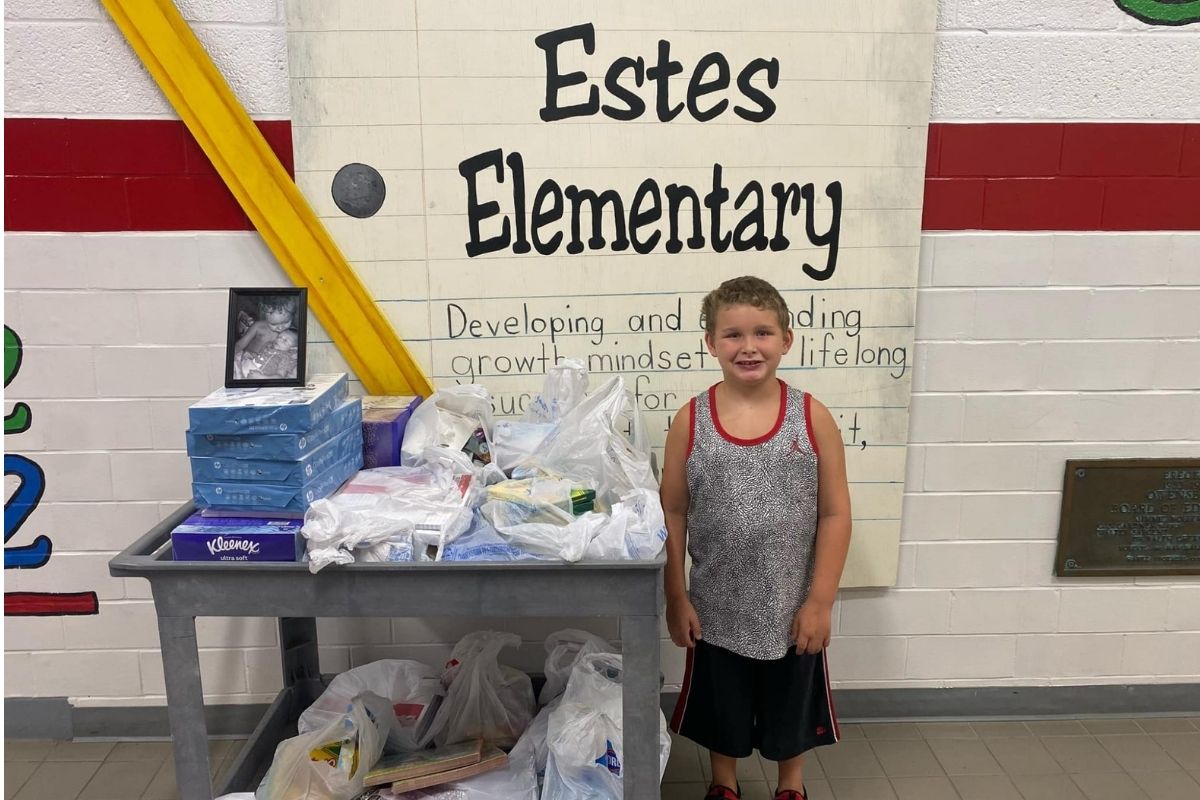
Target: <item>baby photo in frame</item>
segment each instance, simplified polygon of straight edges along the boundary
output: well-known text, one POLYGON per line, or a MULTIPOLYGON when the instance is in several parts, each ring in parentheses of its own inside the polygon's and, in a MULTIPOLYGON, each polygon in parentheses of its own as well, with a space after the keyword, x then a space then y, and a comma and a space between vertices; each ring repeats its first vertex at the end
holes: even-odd
POLYGON ((307 290, 303 288, 230 288, 225 379, 225 387, 303 386, 305 382, 306 352, 307 290))

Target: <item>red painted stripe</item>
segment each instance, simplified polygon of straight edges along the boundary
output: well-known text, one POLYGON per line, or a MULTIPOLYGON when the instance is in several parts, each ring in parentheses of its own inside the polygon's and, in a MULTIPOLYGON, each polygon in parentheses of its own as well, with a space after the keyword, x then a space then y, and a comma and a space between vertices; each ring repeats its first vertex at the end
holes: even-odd
POLYGON ((6 616, 44 616, 93 615, 98 613, 98 601, 96 593, 91 591, 72 593, 6 592, 4 596, 4 612, 6 616))
MULTIPOLYGON (((173 120, 119 120, 19 118, 5 118, 5 231, 251 230, 252 225, 182 121, 173 120)), ((290 121, 257 121, 257 125, 289 173, 294 172, 290 121)))
MULTIPOLYGON (((934 230, 1200 230, 1200 209, 1193 179, 1200 178, 1200 123, 934 123, 930 124, 923 229, 934 230)), ((197 230, 247 230, 251 226, 193 138, 180 121, 5 118, 5 230, 36 231, 197 230)), ((290 173, 293 169, 290 122, 264 120, 257 124, 290 173)))
POLYGON ((1145 123, 935 123, 930 125, 925 198, 922 227, 926 230, 1200 230, 1200 193, 1196 179, 1200 177, 1200 125, 1193 123, 1145 123))

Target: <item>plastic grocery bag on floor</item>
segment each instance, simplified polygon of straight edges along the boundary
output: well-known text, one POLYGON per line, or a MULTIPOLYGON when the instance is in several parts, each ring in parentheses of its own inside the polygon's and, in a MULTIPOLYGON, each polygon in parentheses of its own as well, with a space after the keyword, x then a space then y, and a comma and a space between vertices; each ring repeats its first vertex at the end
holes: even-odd
MULTIPOLYGON (((595 653, 581 657, 574 668, 560 705, 550 714, 547 739, 549 749, 542 800, 620 800, 623 796, 624 750, 622 732, 622 657, 615 654, 595 653)), ((660 780, 670 754, 670 741, 665 718, 659 711, 659 738, 660 780)))
POLYGON ((575 664, 583 655, 602 652, 614 652, 613 647, 604 639, 591 633, 575 629, 563 629, 550 634, 545 641, 547 656, 544 668, 545 682, 539 695, 539 704, 544 706, 563 694, 575 664))
POLYGON ((347 711, 321 728, 282 741, 276 748, 272 764, 255 793, 256 800, 353 800, 362 791, 366 773, 374 766, 383 749, 392 712, 388 700, 368 692, 353 698, 347 711))
POLYGON ((439 671, 434 667, 410 660, 386 659, 366 664, 341 673, 332 680, 318 699, 300 715, 297 728, 301 734, 324 728, 343 715, 353 698, 365 692, 370 692, 388 699, 392 706, 385 748, 390 752, 410 752, 424 747, 428 743, 427 731, 436 711, 437 699, 443 692, 439 671))
POLYGON ((520 646, 518 635, 488 631, 481 631, 466 635, 456 644, 441 680, 446 689, 446 696, 434 720, 431 731, 433 741, 439 746, 478 738, 504 749, 512 748, 533 717, 534 701, 531 678, 525 673, 499 663, 499 653, 503 648, 520 646))
POLYGON ((658 484, 652 472, 647 436, 635 401, 626 388, 622 377, 618 375, 610 379, 561 418, 557 427, 540 446, 538 452, 513 474, 520 474, 527 469, 584 481, 596 490, 598 506, 605 508, 619 501, 623 493, 636 488, 658 491, 658 484))
POLYGON ((255 800, 255 796, 253 793, 245 792, 239 792, 230 794, 223 795, 215 800, 255 800))

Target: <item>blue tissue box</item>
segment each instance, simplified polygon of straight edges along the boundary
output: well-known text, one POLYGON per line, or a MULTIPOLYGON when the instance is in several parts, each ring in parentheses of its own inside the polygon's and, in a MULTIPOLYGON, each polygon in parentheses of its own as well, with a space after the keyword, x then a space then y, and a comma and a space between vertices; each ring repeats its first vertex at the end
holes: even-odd
POLYGON ((193 457, 216 457, 281 461, 297 461, 320 446, 349 429, 361 429, 362 419, 362 406, 359 398, 350 398, 343 402, 314 428, 306 433, 285 433, 240 435, 187 432, 187 453, 193 457))
POLYGON ((194 457, 190 459, 193 482, 208 483, 228 481, 246 481, 260 483, 276 483, 288 486, 299 486, 362 449, 362 433, 360 428, 354 426, 309 452, 298 460, 291 461, 224 457, 194 457))
POLYGON ((173 557, 175 561, 299 561, 304 549, 304 540, 300 533, 302 520, 206 517, 195 513, 174 529, 171 534, 173 557))
POLYGON ((231 388, 219 389, 189 408, 189 430, 194 433, 215 434, 304 433, 314 428, 346 398, 348 389, 346 373, 314 376, 305 387, 274 387, 247 389, 231 388))
POLYGON ((239 511, 282 512, 303 513, 314 501, 329 496, 361 468, 362 456, 360 450, 338 462, 331 468, 298 486, 286 486, 276 483, 263 483, 230 481, 207 483, 193 483, 193 497, 198 508, 215 507, 239 511))

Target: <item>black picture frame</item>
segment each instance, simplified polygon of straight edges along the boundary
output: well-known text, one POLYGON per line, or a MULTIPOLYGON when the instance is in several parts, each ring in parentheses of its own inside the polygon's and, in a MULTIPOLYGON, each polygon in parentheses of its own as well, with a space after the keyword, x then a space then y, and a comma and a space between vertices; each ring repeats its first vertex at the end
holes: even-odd
POLYGON ((279 387, 304 386, 306 375, 307 288, 246 288, 230 288, 225 371, 225 386, 229 388, 279 387), (260 332, 251 338, 251 331, 257 325, 260 332), (290 315, 286 322, 281 318, 284 310, 290 315), (295 341, 295 355, 290 352, 293 337, 295 341))

